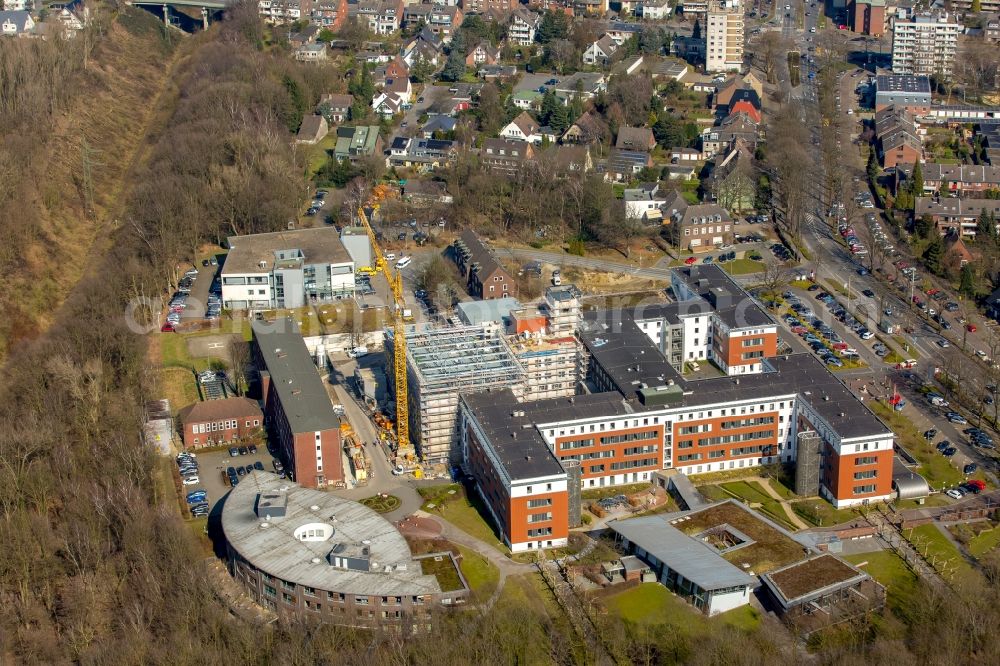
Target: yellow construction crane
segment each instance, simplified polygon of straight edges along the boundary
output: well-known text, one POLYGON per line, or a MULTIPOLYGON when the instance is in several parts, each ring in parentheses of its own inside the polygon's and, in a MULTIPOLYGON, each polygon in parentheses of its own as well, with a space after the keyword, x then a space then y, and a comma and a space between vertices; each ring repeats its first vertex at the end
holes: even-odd
MULTIPOLYGON (((404 298, 402 275, 399 270, 389 267, 363 206, 357 212, 359 220, 368 234, 375 260, 372 268, 385 276, 394 300, 393 319, 394 375, 395 379, 397 464, 402 460, 411 463, 415 462, 415 456, 408 433, 408 391, 406 357, 406 343, 404 313, 406 306, 404 298)), ((373 211, 377 210, 389 191, 385 185, 376 185, 368 202, 373 211)))

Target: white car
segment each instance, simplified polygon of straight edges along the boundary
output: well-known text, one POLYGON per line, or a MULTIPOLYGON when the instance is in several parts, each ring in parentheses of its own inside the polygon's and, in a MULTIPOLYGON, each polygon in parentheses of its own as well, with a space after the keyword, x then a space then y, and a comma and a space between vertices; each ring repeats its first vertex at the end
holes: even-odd
POLYGON ((404 255, 396 262, 395 267, 397 269, 401 269, 407 266, 412 262, 412 258, 404 255))
POLYGON ((360 346, 350 349, 347 353, 348 357, 354 359, 362 357, 368 354, 369 352, 366 346, 360 346))
POLYGON ((962 493, 954 489, 949 489, 945 494, 949 497, 957 500, 963 497, 962 493))
POLYGON ((182 478, 182 484, 186 486, 191 485, 195 485, 200 483, 200 480, 198 476, 190 476, 182 478))
POLYGON ((396 255, 393 253, 384 253, 384 258, 387 262, 396 260, 396 255))

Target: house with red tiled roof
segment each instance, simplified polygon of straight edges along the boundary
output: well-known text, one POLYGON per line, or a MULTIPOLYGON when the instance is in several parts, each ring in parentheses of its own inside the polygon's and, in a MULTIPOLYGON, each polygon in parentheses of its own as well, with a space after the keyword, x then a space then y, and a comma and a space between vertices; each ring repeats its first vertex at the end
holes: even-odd
POLYGON ((178 416, 182 429, 185 448, 225 445, 242 441, 259 432, 263 426, 263 416, 261 408, 256 401, 242 397, 233 397, 224 399, 197 402, 181 410, 178 416))

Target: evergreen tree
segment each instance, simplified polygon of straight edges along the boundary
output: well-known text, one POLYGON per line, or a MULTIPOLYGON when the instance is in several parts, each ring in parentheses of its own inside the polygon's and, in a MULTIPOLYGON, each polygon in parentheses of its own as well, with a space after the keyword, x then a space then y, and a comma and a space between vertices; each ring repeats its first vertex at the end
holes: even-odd
POLYGON ((546 125, 551 124, 551 119, 557 108, 562 105, 552 89, 547 89, 543 96, 540 108, 539 120, 541 124, 546 125))
POLYGON ((921 238, 927 238, 934 228, 934 224, 932 218, 926 214, 915 220, 915 233, 921 238))
POLYGON ((988 239, 995 239, 997 235, 996 226, 996 222, 992 214, 988 209, 984 208, 981 212, 977 222, 977 227, 976 238, 985 240, 988 239))
POLYGON ((560 12, 547 11, 543 17, 536 34, 536 38, 540 43, 545 44, 557 39, 565 39, 568 34, 568 23, 566 15, 560 12))
POLYGON ((448 56, 446 63, 441 73, 442 80, 455 82, 459 80, 464 76, 466 68, 465 63, 464 49, 461 49, 453 45, 452 49, 448 56))
POLYGON ((923 259, 928 270, 936 275, 940 274, 942 268, 941 263, 943 252, 943 243, 939 235, 935 234, 923 254, 923 259))
POLYGON ((697 19, 694 25, 692 32, 692 40, 697 40, 701 39, 701 28, 700 19, 697 19))
POLYGON ((657 121, 652 129, 655 138, 659 144, 667 148, 677 147, 686 144, 685 138, 684 129, 676 118, 672 115, 668 113, 664 113, 657 121))
POLYGON ((288 97, 288 101, 284 111, 284 121, 289 130, 293 133, 297 132, 305 114, 307 106, 307 100, 300 84, 296 79, 287 74, 283 79, 283 84, 286 90, 288 97))
POLYGON ((583 113, 583 103, 582 96, 578 93, 574 93, 570 99, 569 110, 570 121, 575 122, 583 113))
POLYGON ((914 166, 912 173, 910 185, 910 192, 915 197, 922 196, 924 189, 924 182, 921 163, 917 161, 914 166))
POLYGON ((872 148, 869 152, 867 165, 866 168, 868 178, 871 183, 876 183, 881 170, 877 160, 874 148, 872 148))
POLYGON ((559 133, 564 133, 571 123, 568 108, 560 102, 553 111, 546 123, 559 133))
POLYGON ((960 277, 960 284, 959 291, 964 295, 971 298, 975 296, 974 272, 971 264, 967 263, 962 266, 960 277))
POLYGON ((971 5, 971 12, 977 14, 981 12, 981 0, 972 0, 971 5))

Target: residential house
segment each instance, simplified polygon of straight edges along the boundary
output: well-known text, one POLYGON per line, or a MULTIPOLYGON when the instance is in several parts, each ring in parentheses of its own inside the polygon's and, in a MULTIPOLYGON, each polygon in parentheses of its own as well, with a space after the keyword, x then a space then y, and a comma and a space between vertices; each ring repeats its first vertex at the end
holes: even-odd
POLYGON ((89 20, 89 8, 79 3, 72 8, 66 7, 59 9, 55 16, 56 20, 61 24, 64 34, 68 37, 73 37, 83 28, 89 20))
POLYGON ((672 80, 680 82, 689 72, 689 65, 685 62, 673 59, 663 59, 653 63, 650 68, 650 72, 654 79, 661 79, 672 80))
POLYGON ((535 119, 526 112, 521 112, 517 117, 501 130, 499 136, 506 139, 522 141, 535 144, 539 144, 542 140, 541 128, 535 119))
POLYGON ((572 9, 575 15, 585 15, 606 16, 609 10, 609 0, 566 0, 572 9))
POLYGON ((569 143, 587 145, 603 141, 605 137, 610 136, 610 129, 602 116, 591 109, 583 113, 569 128, 562 137, 563 143, 569 143))
POLYGON ((491 138, 485 140, 480 155, 480 162, 487 171, 502 173, 509 176, 516 174, 524 167, 525 163, 534 158, 534 150, 531 144, 519 140, 515 141, 501 138, 491 138))
POLYGON ((296 143, 301 143, 314 145, 323 139, 329 133, 329 127, 326 119, 321 115, 309 115, 304 117, 296 137, 296 143))
POLYGON ((670 158, 672 164, 692 163, 696 163, 702 160, 702 154, 698 149, 683 147, 670 148, 670 158))
POLYGON ((428 139, 421 137, 396 137, 392 142, 387 160, 387 166, 394 167, 411 168, 421 172, 431 172, 437 169, 448 165, 454 160, 457 150, 453 141, 446 140, 428 139))
MULTIPOLYGON (((1000 190, 1000 167, 996 166, 976 165, 956 165, 933 162, 926 162, 921 165, 924 189, 927 193, 939 191, 944 184, 947 191, 962 196, 966 194, 979 194, 992 190, 1000 190)), ((909 178, 912 173, 913 165, 897 165, 897 175, 909 178)))
POLYGON ((28 11, 0 11, 0 36, 13 36, 20 37, 29 36, 35 28, 35 23, 28 11))
POLYGON ((612 21, 607 24, 605 33, 610 37, 620 46, 633 37, 638 36, 642 31, 644 26, 640 23, 621 21, 612 21))
POLYGON ((742 113, 746 115, 756 123, 760 123, 762 118, 762 105, 761 98, 755 90, 747 87, 737 87, 729 86, 724 88, 715 96, 716 116, 721 119, 735 114, 742 113))
POLYGON ((463 11, 457 6, 448 6, 437 3, 434 3, 429 18, 428 16, 427 25, 434 34, 439 36, 443 42, 450 43, 454 35, 461 25, 464 18, 463 11))
POLYGON ((536 90, 522 90, 511 95, 512 104, 516 107, 525 110, 533 110, 539 108, 544 95, 536 90))
POLYGON ((696 178, 696 169, 694 165, 688 164, 671 164, 664 167, 663 172, 668 180, 692 180, 696 178))
POLYGON ((442 53, 440 49, 436 49, 429 43, 423 40, 415 40, 412 45, 405 48, 402 57, 403 61, 411 68, 420 62, 430 65, 436 69, 443 61, 442 53))
POLYGON ((987 19, 984 25, 984 38, 993 42, 1000 42, 1000 17, 995 15, 988 18, 987 19))
POLYGON ((408 30, 422 23, 426 26, 429 22, 429 17, 433 7, 431 4, 413 3, 415 4, 408 4, 404 6, 401 29, 408 30))
POLYGON ((668 225, 669 235, 678 248, 697 252, 710 250, 714 247, 730 242, 732 237, 732 219, 727 210, 717 204, 689 204, 679 192, 674 192, 663 207, 664 224, 668 225))
POLYGON ((520 7, 512 13, 508 29, 507 37, 510 42, 522 46, 528 46, 534 43, 537 30, 541 22, 541 16, 526 9, 520 7))
POLYGON ((375 113, 385 120, 389 120, 398 114, 403 113, 403 103, 401 99, 394 94, 384 93, 377 93, 372 102, 372 107, 375 113))
POLYGON ((362 0, 358 5, 358 16, 361 21, 366 24, 370 32, 379 35, 391 35, 400 29, 403 16, 403 0, 388 1, 384 0, 362 0))
POLYGON ((337 127, 337 140, 334 153, 337 160, 347 159, 353 163, 359 159, 376 155, 381 155, 384 149, 384 144, 379 134, 379 126, 358 126, 354 127, 337 127))
POLYGON ((515 78, 518 73, 516 66, 508 65, 492 64, 494 65, 484 65, 479 68, 477 72, 478 77, 486 81, 509 81, 515 78))
POLYGON ((999 322, 1000 322, 1000 288, 997 288, 985 299, 984 304, 987 317, 988 316, 999 322))
POLYGON ((312 43, 301 46, 295 50, 295 56, 296 60, 304 62, 314 62, 325 61, 328 57, 328 46, 324 43, 312 43))
POLYGON ((183 435, 183 442, 186 449, 209 446, 223 446, 257 439, 262 432, 264 417, 260 407, 256 401, 243 397, 231 397, 223 399, 197 402, 181 410, 178 415, 183 435))
POLYGON ((601 93, 607 91, 607 79, 604 74, 593 72, 578 72, 560 80, 555 87, 556 94, 563 99, 571 99, 574 95, 578 95, 580 99, 585 101, 592 99, 601 93))
POLYGON ((467 67, 477 68, 482 65, 494 65, 500 62, 500 48, 492 45, 487 41, 483 40, 473 46, 467 53, 465 63, 467 67))
POLYGON ((760 132, 760 125, 744 114, 737 114, 733 116, 727 116, 719 125, 703 130, 701 138, 702 146, 701 150, 704 157, 708 158, 720 152, 727 152, 737 139, 742 139, 750 146, 756 148, 760 132))
POLYGON ((943 265, 948 266, 955 266, 962 267, 977 260, 980 255, 971 251, 968 245, 960 234, 956 233, 947 233, 944 238, 944 260, 943 265))
POLYGON ((309 44, 316 43, 320 29, 317 25, 311 24, 304 26, 302 30, 297 32, 290 32, 288 35, 288 40, 291 47, 296 48, 309 44))
POLYGON ((584 51, 582 57, 584 64, 606 66, 611 62, 620 49, 620 45, 608 35, 606 34, 594 42, 584 51))
POLYGON ((372 73, 372 78, 373 82, 376 87, 384 87, 389 79, 405 79, 409 77, 409 67, 402 56, 397 55, 381 66, 376 68, 372 73))
POLYGON ((421 129, 421 133, 424 138, 435 138, 434 134, 447 134, 454 131, 457 126, 457 121, 454 117, 437 115, 431 118, 425 123, 421 129))
POLYGON ((615 147, 619 149, 641 151, 651 151, 656 145, 656 141, 651 129, 646 127, 636 127, 622 126, 619 129, 616 139, 615 147))
POLYGON ((409 104, 412 100, 412 86, 407 75, 394 75, 390 78, 387 78, 382 88, 383 93, 395 96, 404 104, 409 104))
POLYGON ((514 10, 519 6, 518 0, 463 0, 462 4, 464 9, 467 13, 487 14, 500 15, 505 16, 514 10))
POLYGON ((350 114, 350 110, 354 102, 353 96, 349 94, 328 94, 321 95, 319 104, 317 105, 316 112, 322 115, 326 118, 328 123, 342 123, 348 121, 350 114))
POLYGON ((506 270, 483 240, 471 229, 465 229, 453 245, 453 257, 462 275, 467 281, 468 292, 471 296, 485 300, 490 300, 508 297, 517 298, 517 285, 512 275, 506 270))
POLYGON ((914 218, 921 218, 927 216, 932 219, 936 227, 942 234, 957 233, 965 237, 975 238, 979 218, 984 210, 993 215, 994 219, 1000 220, 1000 200, 988 199, 974 199, 936 196, 934 197, 917 197, 915 203, 914 218))
POLYGON ((885 32, 886 0, 850 0, 848 8, 848 18, 850 27, 853 32, 879 37, 885 32))
POLYGON ((335 32, 342 28, 348 17, 348 5, 347 0, 313 0, 311 15, 311 19, 314 24, 335 32))
POLYGON ((672 10, 672 6, 670 0, 645 0, 639 3, 636 12, 636 16, 645 20, 666 20, 671 16, 672 10))
POLYGON ((551 166, 554 172, 559 174, 578 173, 586 173, 594 170, 594 163, 589 148, 583 145, 554 145, 539 153, 536 160, 543 169, 547 166, 551 166))
POLYGON ((753 164, 753 150, 742 140, 737 140, 726 154, 718 153, 709 165, 710 172, 704 184, 711 200, 718 203, 735 215, 751 210, 755 207, 757 188, 757 173, 753 164))
POLYGON ((605 166, 605 178, 613 180, 617 182, 631 180, 641 172, 644 168, 653 166, 653 160, 648 152, 640 150, 626 150, 613 148, 610 153, 605 166))
POLYGON ((5 11, 23 11, 31 9, 31 5, 28 0, 3 0, 0 3, 0 10, 5 11))
POLYGON ((283 24, 292 23, 304 19, 311 19, 313 0, 260 0, 258 4, 259 13, 266 23, 283 24))
POLYGON ((913 116, 909 111, 892 107, 888 107, 875 113, 875 129, 880 151, 882 167, 887 168, 895 167, 899 164, 913 164, 922 160, 922 142, 913 116))
POLYGON ((630 218, 641 219, 647 221, 662 219, 662 208, 667 202, 667 194, 659 189, 659 183, 644 183, 638 187, 625 189, 623 194, 626 216, 630 218))

